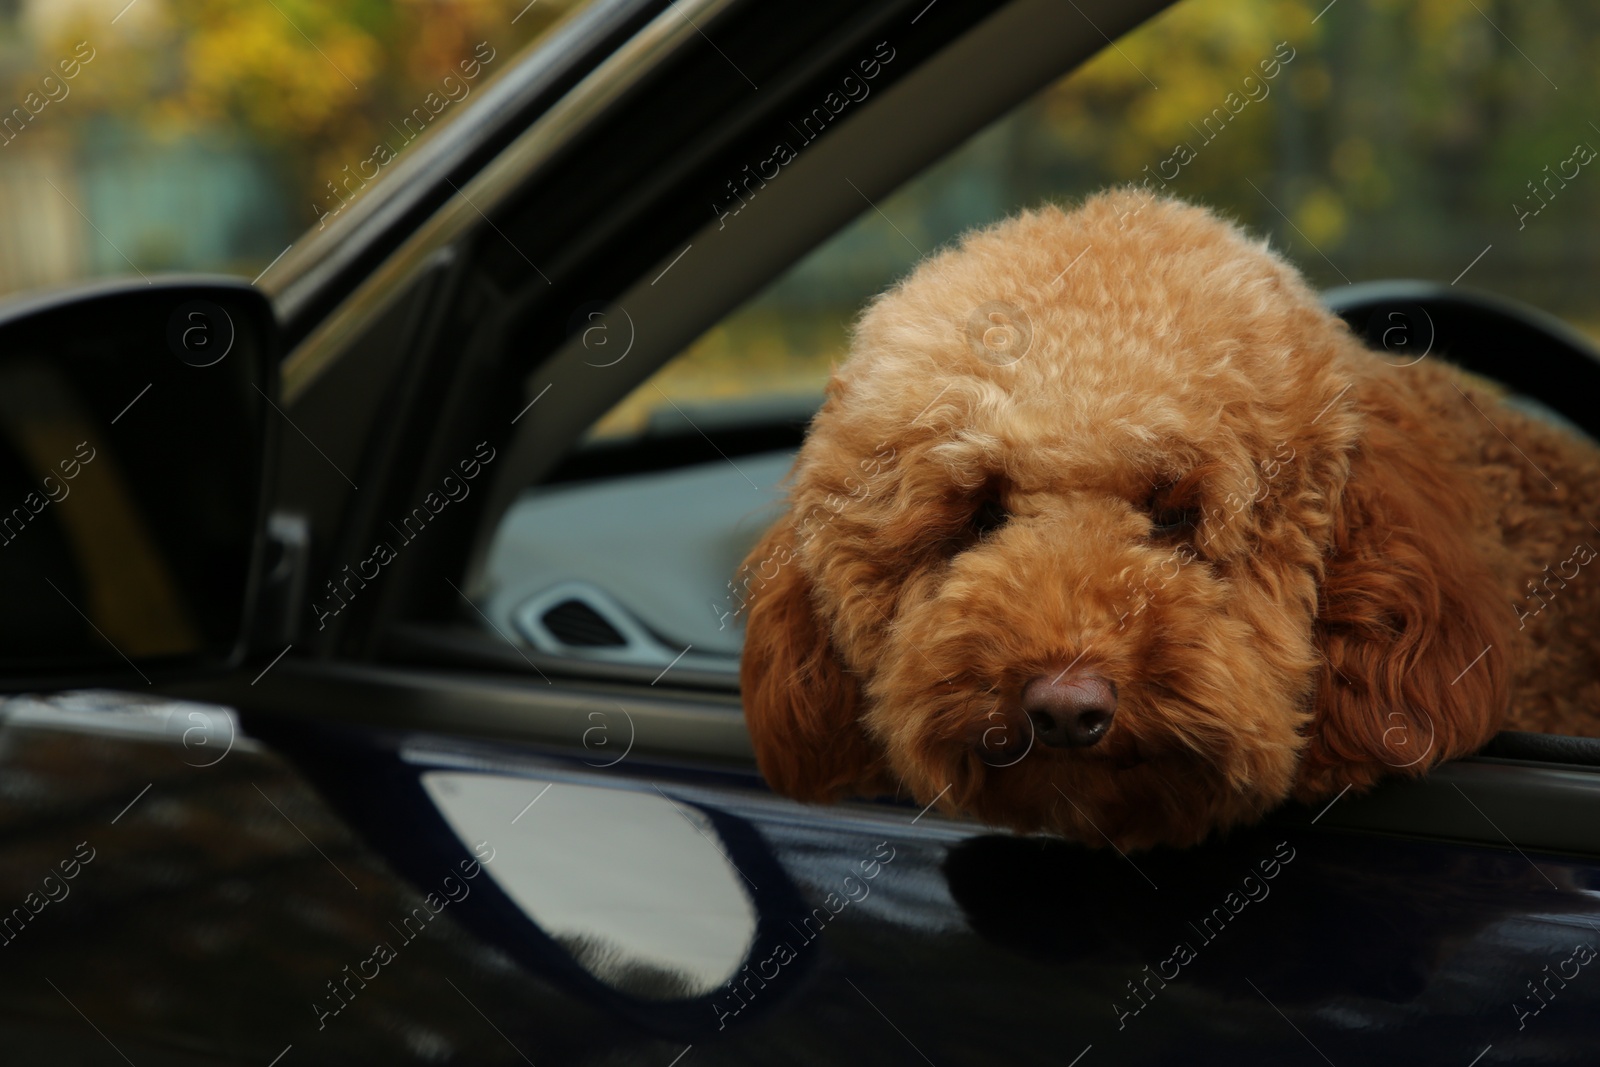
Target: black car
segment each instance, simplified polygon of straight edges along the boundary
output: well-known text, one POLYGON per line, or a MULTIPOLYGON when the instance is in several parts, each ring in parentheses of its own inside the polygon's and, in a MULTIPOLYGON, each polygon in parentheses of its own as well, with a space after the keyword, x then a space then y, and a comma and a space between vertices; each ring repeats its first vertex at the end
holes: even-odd
MULTIPOLYGON (((1262 221, 1321 282, 1377 278, 1328 295, 1380 359, 1448 358, 1501 381, 1584 433, 1600 435, 1600 361, 1585 334, 1530 306, 1577 307, 1587 292, 1550 236, 1512 247, 1535 211, 1478 221, 1499 173, 1435 203, 1447 246, 1335 221, 1310 145, 1335 145, 1327 173, 1372 197, 1372 138, 1414 138, 1374 84, 1346 114, 1318 110, 1341 61, 1431 25, 1386 5, 1212 4, 927 0, 782 6, 730 0, 596 0, 560 26, 259 280, 157 276, 15 299, 0 312, 0 657, 8 691, 0 734, 0 1045, 13 1063, 634 1063, 1487 1064, 1591 1062, 1600 1038, 1600 741, 1504 733, 1481 756, 1187 849, 1132 854, 1004 833, 890 800, 808 808, 771 795, 756 770, 740 714, 735 566, 766 525, 854 310, 941 241, 1028 202, 1146 178, 1262 221), (1197 98, 1192 139, 1132 166, 1095 146, 1097 128, 1148 123, 1195 54, 1239 69, 1197 98)), ((1536 77, 1493 35, 1517 28, 1499 7, 1479 15, 1450 71, 1393 67, 1395 78, 1536 77)), ((1437 156, 1426 174, 1461 174, 1465 157, 1437 156)))

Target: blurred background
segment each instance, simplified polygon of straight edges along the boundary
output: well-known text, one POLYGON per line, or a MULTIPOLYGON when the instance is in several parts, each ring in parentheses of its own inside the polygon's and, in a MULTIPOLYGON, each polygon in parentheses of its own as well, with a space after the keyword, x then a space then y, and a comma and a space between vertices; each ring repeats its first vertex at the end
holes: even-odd
POLYGON ((576 0, 541 0, 531 5, 471 0, 0 0, 0 295, 95 276, 174 270, 223 271, 253 278, 307 229, 315 227, 388 167, 379 144, 396 156, 451 118, 528 44, 577 5, 576 0), (476 77, 467 78, 461 63, 478 64, 476 77))
MULTIPOLYGON (((1115 44, 864 215, 685 352, 595 428, 598 436, 639 430, 668 397, 700 406, 741 397, 815 393, 847 346, 848 326, 863 304, 926 254, 965 231, 1045 200, 1068 202, 1111 183, 1167 174, 1166 191, 1210 204, 1269 236, 1321 286, 1402 275, 1448 282, 1471 264, 1463 284, 1521 298, 1600 336, 1600 179, 1576 152, 1600 139, 1600 7, 1580 0, 1249 0, 1187 0, 1115 44), (1260 63, 1291 55, 1270 80, 1260 63), (1175 163, 1177 146, 1189 145, 1193 158, 1175 163)), ((0 294, 104 275, 171 270, 225 271, 254 278, 303 233, 379 180, 390 162, 453 115, 582 0, 125 0, 0 0, 0 294)))
POLYGON ((663 393, 693 412, 761 395, 816 394, 847 349, 849 325, 865 303, 905 274, 919 258, 967 231, 1045 201, 1069 204, 1110 184, 1167 175, 1162 191, 1209 205, 1265 236, 1323 288, 1382 278, 1417 278, 1459 284, 1526 300, 1600 340, 1600 172, 1575 147, 1600 148, 1600 5, 1577 0, 1185 0, 1122 39, 883 201, 668 365, 595 428, 597 437, 638 432, 653 418, 671 418, 663 393), (1260 62, 1290 55, 1267 80, 1260 62), (1180 144, 1194 153, 1185 164, 1174 158, 1180 144))

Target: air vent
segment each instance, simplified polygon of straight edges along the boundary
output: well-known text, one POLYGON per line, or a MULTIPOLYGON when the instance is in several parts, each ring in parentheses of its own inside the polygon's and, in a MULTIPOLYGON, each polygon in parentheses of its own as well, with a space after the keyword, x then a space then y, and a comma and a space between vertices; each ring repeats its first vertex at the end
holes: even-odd
POLYGON ((737 668, 737 656, 709 655, 658 635, 603 590, 584 580, 560 582, 521 600, 511 614, 512 625, 536 650, 553 656, 656 668, 657 673, 673 664, 685 669, 706 669, 724 672, 737 668))
POLYGON ((587 603, 577 599, 565 599, 542 614, 541 621, 550 634, 567 646, 593 648, 626 646, 627 642, 623 635, 587 603))

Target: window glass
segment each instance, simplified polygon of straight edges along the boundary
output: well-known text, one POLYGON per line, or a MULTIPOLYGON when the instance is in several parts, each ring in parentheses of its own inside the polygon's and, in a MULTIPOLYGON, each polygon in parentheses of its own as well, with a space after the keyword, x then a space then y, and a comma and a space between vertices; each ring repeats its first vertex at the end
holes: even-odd
MULTIPOLYGON (((704 429, 818 402, 830 368, 846 355, 850 323, 866 303, 929 253, 963 233, 1047 200, 1068 204, 1108 185, 1129 182, 1210 205, 1269 238, 1321 288, 1390 277, 1430 279, 1508 295, 1544 309, 1600 338, 1600 175, 1588 172, 1600 143, 1600 7, 1571 0, 1531 5, 1341 0, 1188 0, 1137 29, 875 205, 666 365, 590 429, 586 447, 603 450, 686 421, 704 429)), ((736 630, 722 629, 726 579, 770 512, 750 507, 749 482, 782 475, 789 452, 741 456, 737 439, 693 442, 697 489, 686 495, 666 491, 683 471, 629 475, 628 492, 653 485, 662 495, 660 523, 683 526, 677 550, 695 558, 696 592, 668 591, 646 573, 609 573, 606 594, 640 615, 660 640, 650 655, 665 658, 687 645, 732 657, 737 651, 736 630)), ((506 522, 557 513, 569 531, 589 531, 601 520, 585 511, 612 490, 593 485, 529 490, 506 522)), ((512 601, 563 576, 536 551, 508 563, 518 539, 502 530, 490 577, 512 601)))
POLYGON ((544 0, 524 8, 487 0, 0 0, 0 294, 106 275, 146 275, 169 270, 227 272, 255 278, 308 229, 315 231, 370 187, 420 138, 449 120, 524 47, 578 5, 581 0, 544 0))

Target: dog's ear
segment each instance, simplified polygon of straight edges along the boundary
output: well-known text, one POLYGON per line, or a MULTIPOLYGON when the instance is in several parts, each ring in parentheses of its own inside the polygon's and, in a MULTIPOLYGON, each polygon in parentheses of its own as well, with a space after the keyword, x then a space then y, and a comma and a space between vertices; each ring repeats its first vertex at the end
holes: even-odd
POLYGON ((750 552, 741 569, 748 616, 740 673, 744 714, 760 768, 769 785, 780 794, 811 802, 828 802, 850 794, 870 794, 886 790, 882 755, 859 724, 860 694, 856 680, 845 671, 832 645, 829 622, 816 611, 811 584, 801 569, 791 517, 785 514, 750 552))
POLYGON ((1295 795, 1308 801, 1353 785, 1361 788, 1388 774, 1421 775, 1436 763, 1472 753, 1490 739, 1503 719, 1508 703, 1512 613, 1483 546, 1473 543, 1482 505, 1462 473, 1448 466, 1425 444, 1432 432, 1415 417, 1422 407, 1395 397, 1368 397, 1358 406, 1364 418, 1346 482, 1333 507, 1333 542, 1321 589, 1316 638, 1325 662, 1318 679, 1312 736, 1302 762, 1295 795))

